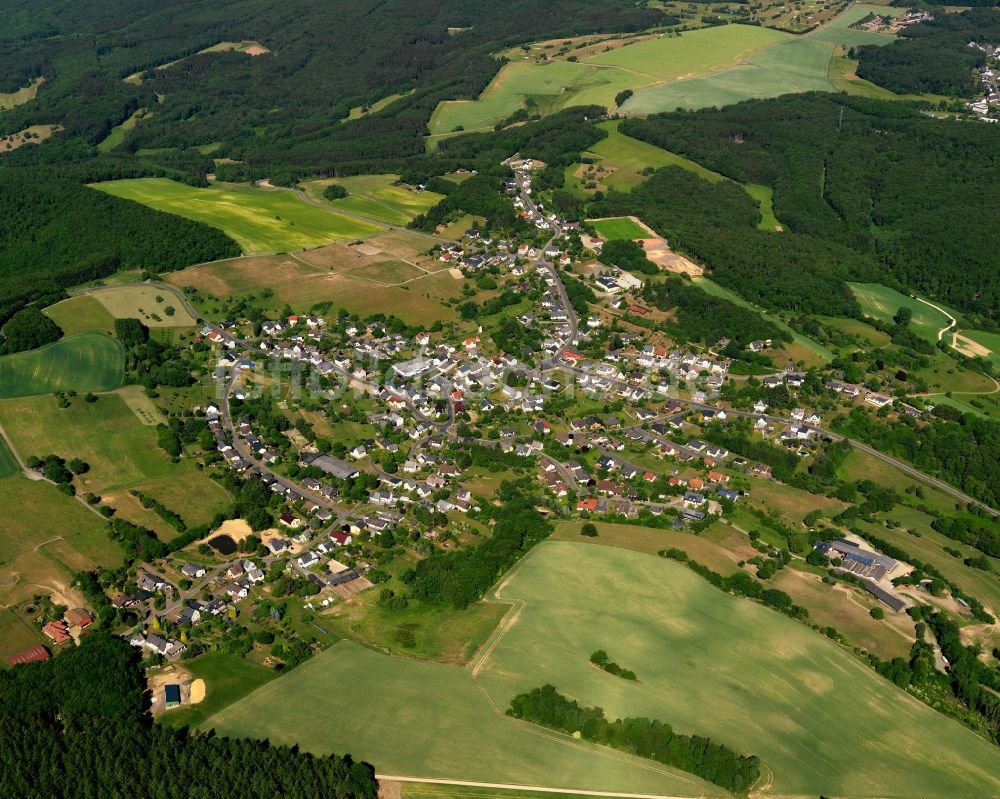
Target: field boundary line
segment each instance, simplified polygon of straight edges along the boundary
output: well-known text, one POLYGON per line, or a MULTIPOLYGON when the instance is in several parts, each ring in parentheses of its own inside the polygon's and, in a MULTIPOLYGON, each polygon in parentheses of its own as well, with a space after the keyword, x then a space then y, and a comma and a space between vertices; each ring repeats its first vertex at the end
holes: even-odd
POLYGON ((389 781, 409 783, 447 785, 466 787, 493 788, 507 790, 528 790, 541 793, 565 794, 602 797, 614 797, 622 799, 691 799, 691 796, 678 797, 670 795, 601 791, 515 784, 470 781, 441 778, 429 778, 376 774, 376 779, 389 781))

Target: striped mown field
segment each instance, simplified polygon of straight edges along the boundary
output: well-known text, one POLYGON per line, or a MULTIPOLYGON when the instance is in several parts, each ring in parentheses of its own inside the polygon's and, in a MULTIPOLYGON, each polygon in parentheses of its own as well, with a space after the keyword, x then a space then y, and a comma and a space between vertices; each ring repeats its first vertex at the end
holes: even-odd
POLYGON ((120 386, 124 375, 125 353, 120 343, 104 334, 91 332, 66 337, 45 347, 0 358, 0 399, 50 394, 57 391, 74 390, 79 392, 111 390, 120 386))

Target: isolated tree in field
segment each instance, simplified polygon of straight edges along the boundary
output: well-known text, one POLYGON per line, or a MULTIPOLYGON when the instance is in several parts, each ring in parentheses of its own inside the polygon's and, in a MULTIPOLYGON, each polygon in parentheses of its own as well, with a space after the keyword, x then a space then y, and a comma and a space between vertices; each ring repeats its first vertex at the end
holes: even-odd
POLYGON ((911 322, 913 313, 911 308, 903 306, 898 309, 893 318, 897 325, 903 328, 911 322))
POLYGON ((879 607, 875 607, 870 610, 870 615, 873 619, 878 620, 884 619, 885 615, 884 610, 879 607))
POLYGON ((326 187, 323 194, 327 200, 336 200, 345 198, 349 196, 349 194, 343 186, 339 184, 333 183, 326 187))
POLYGON ((591 537, 598 537, 598 531, 595 524, 588 522, 582 525, 581 530, 581 535, 591 537))

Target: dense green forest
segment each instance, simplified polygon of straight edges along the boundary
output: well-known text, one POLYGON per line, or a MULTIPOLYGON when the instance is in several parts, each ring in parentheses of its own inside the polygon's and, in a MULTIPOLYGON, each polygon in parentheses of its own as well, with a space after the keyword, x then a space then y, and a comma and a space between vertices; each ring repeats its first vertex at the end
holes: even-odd
POLYGON ((759 759, 754 755, 742 756, 727 747, 700 736, 677 733, 665 722, 644 718, 606 719, 602 708, 585 706, 558 693, 551 684, 517 696, 512 700, 508 715, 545 726, 601 744, 630 752, 697 775, 735 793, 746 793, 760 775, 759 759))
POLYGON ((0 671, 0 796, 36 799, 106 796, 124 799, 217 799, 272 799, 277 796, 311 799, 320 795, 340 799, 374 799, 378 790, 372 766, 334 755, 319 757, 258 741, 235 741, 156 726, 146 712, 145 681, 137 651, 122 640, 102 631, 85 637, 82 644, 50 660, 0 671))
POLYGON ((49 301, 61 295, 65 287, 91 279, 105 277, 120 269, 136 267, 154 272, 169 271, 198 262, 239 255, 239 247, 219 230, 87 188, 77 180, 60 176, 54 169, 0 169, 0 323, 33 299, 49 301))
MULTIPOLYGON (((981 50, 967 46, 970 41, 1000 42, 1000 11, 987 8, 976 8, 960 14, 937 12, 934 19, 902 30, 897 40, 888 46, 865 46, 857 48, 859 63, 856 71, 859 77, 876 83, 899 93, 925 93, 957 97, 970 97, 978 92, 979 80, 973 69, 985 64, 986 56, 981 50)), ((969 3, 964 5, 996 5, 992 0, 988 3, 969 3)))
POLYGON ((917 290, 979 315, 982 324, 994 328, 1000 318, 1000 277, 995 256, 1000 250, 1000 211, 993 197, 1000 168, 1000 130, 991 125, 954 123, 930 118, 903 104, 824 94, 804 94, 689 113, 681 112, 623 121, 621 132, 687 156, 739 182, 764 184, 774 189, 774 211, 787 230, 781 234, 756 230, 757 208, 740 188, 729 183, 710 184, 677 168, 661 170, 629 195, 612 193, 594 210, 601 215, 636 213, 680 248, 711 266, 715 279, 761 305, 830 314, 856 314, 856 306, 842 279, 849 277, 917 290))
MULTIPOLYGON (((36 100, 0 118, 0 133, 23 129, 29 123, 62 124, 66 131, 45 150, 82 153, 139 108, 155 109, 152 116, 139 122, 123 149, 176 148, 192 153, 195 147, 220 141, 218 152, 243 162, 221 170, 228 176, 284 177, 360 170, 363 163, 395 161, 422 153, 428 118, 441 99, 477 97, 503 64, 491 55, 506 46, 535 39, 601 30, 621 31, 642 29, 668 20, 661 11, 638 7, 627 0, 608 0, 597 5, 579 0, 432 0, 417 4, 404 0, 316 3, 311 0, 223 0, 217 3, 137 0, 80 5, 69 0, 2 0, 0 8, 5 24, 0 36, 0 91, 12 91, 37 75, 47 78, 36 100), (257 41, 271 52, 254 57, 238 52, 195 53, 220 42, 257 41), (412 90, 381 113, 347 121, 349 109, 412 90), (166 69, 152 69, 177 59, 186 59, 166 69), (122 79, 142 71, 141 82, 122 79)), ((21 148, 15 160, 44 159, 38 148, 21 148)))

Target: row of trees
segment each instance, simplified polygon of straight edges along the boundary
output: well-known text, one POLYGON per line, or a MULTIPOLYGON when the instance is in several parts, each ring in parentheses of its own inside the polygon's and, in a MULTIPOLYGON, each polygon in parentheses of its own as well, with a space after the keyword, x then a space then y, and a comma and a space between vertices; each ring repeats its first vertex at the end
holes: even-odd
POLYGON ((551 684, 514 697, 507 715, 581 737, 586 740, 626 751, 691 773, 735 793, 746 793, 760 776, 760 763, 755 755, 741 755, 727 747, 704 737, 677 733, 665 722, 643 718, 606 719, 602 708, 585 706, 558 693, 551 684))

